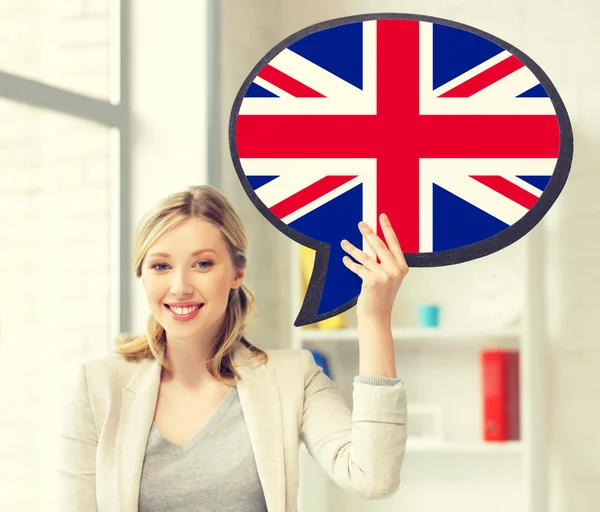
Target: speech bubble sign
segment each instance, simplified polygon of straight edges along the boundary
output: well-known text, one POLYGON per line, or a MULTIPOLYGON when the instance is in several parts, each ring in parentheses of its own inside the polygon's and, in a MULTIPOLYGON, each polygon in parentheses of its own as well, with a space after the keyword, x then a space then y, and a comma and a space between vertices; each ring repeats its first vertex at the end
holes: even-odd
POLYGON ((294 34, 275 46, 254 68, 241 87, 231 110, 229 140, 233 163, 244 190, 257 209, 282 233, 303 245, 316 249, 315 264, 302 308, 294 324, 298 327, 330 318, 356 305, 362 280, 343 265, 340 241, 344 238, 374 257, 356 224, 363 219, 383 238, 377 219, 380 213, 387 213, 410 267, 442 266, 461 263, 497 252, 526 235, 550 209, 566 183, 573 156, 573 134, 566 108, 550 79, 530 57, 497 37, 464 24, 428 16, 386 13, 345 17, 316 24, 294 34))

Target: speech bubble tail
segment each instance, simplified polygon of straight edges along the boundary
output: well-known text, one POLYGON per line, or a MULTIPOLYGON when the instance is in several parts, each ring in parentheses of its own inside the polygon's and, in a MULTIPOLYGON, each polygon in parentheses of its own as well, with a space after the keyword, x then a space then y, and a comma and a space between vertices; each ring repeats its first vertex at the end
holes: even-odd
POLYGON ((342 259, 345 254, 340 247, 339 244, 322 244, 317 247, 314 266, 301 309, 294 323, 296 327, 313 324, 333 317, 346 311, 356 305, 362 284, 361 279, 344 265, 342 259))
POLYGON ((336 316, 350 309, 356 305, 358 298, 356 298, 334 310, 320 315, 315 315, 305 311, 302 308, 294 322, 294 327, 301 327, 306 325, 310 325, 336 316))

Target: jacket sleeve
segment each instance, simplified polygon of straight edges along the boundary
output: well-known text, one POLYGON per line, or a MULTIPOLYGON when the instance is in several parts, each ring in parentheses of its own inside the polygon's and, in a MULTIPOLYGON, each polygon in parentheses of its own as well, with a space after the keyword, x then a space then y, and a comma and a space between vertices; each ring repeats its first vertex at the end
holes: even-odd
POLYGON ((63 512, 97 512, 95 488, 95 465, 97 445, 97 436, 94 419, 89 400, 85 364, 79 370, 74 388, 70 392, 70 397, 67 401, 60 429, 58 442, 59 446, 58 456, 59 510, 63 512))
POLYGON ((405 388, 402 381, 389 385, 371 385, 355 379, 353 385, 353 410, 349 409, 336 384, 328 378, 316 364, 310 351, 302 349, 302 354, 305 382, 305 391, 302 424, 300 436, 310 454, 337 485, 348 491, 353 491, 368 499, 376 499, 390 496, 398 490, 407 437, 406 427, 407 413, 405 388))

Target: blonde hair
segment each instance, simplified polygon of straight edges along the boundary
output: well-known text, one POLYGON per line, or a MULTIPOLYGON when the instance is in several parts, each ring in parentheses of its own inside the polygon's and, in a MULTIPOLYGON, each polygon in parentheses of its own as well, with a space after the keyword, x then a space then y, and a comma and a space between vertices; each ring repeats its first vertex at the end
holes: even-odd
MULTIPOLYGON (((195 218, 209 221, 218 228, 227 247, 233 264, 235 268, 245 269, 247 241, 242 222, 230 203, 221 191, 211 186, 189 186, 185 191, 172 194, 157 203, 141 220, 136 230, 133 251, 133 267, 136 277, 141 278, 143 261, 150 247, 163 235, 187 219, 195 218)), ((240 287, 230 290, 229 299, 222 328, 210 350, 206 368, 212 376, 224 383, 233 384, 240 378, 233 365, 233 355, 236 345, 240 342, 250 350, 252 356, 264 363, 269 359, 264 351, 250 343, 245 337, 246 317, 253 312, 254 295, 243 283, 240 287)), ((164 329, 150 313, 146 335, 136 336, 123 332, 115 339, 116 351, 130 361, 138 361, 148 358, 155 358, 165 369, 170 370, 163 351, 166 347, 166 334, 164 329)))

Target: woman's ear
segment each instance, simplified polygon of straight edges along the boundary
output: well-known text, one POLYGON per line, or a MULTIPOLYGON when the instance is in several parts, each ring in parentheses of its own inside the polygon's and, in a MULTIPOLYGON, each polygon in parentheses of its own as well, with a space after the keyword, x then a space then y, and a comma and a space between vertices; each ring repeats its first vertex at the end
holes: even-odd
POLYGON ((244 277, 244 273, 243 269, 236 269, 235 272, 235 276, 233 281, 231 285, 231 289, 236 289, 238 288, 242 285, 244 277))

